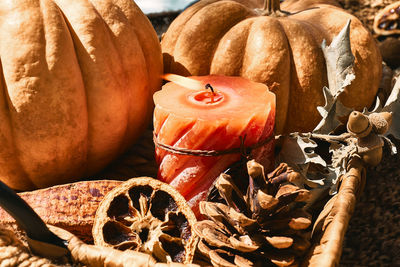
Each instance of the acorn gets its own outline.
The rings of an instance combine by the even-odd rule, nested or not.
[[[382,155],[384,142],[379,135],[385,133],[389,129],[392,119],[392,115],[390,112],[372,113],[368,116],[358,111],[354,111],[350,114],[347,125],[348,132],[357,137],[358,140],[357,145],[357,149],[359,154],[362,158],[364,162],[372,166],[378,165],[382,159]]]
[[[366,136],[371,133],[372,127],[372,126],[369,120],[368,116],[357,111],[353,111],[350,115],[348,120],[347,127],[348,132],[359,138],[361,138]]]
[[[392,113],[390,112],[382,112],[378,113],[373,113],[369,115],[369,119],[372,126],[374,132],[381,135],[387,132],[391,124],[392,120]]]

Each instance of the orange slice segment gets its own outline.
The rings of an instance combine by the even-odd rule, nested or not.
[[[192,262],[197,242],[197,238],[192,229],[192,226],[196,220],[195,216],[185,200],[176,190],[169,185],[152,178],[145,177],[131,179],[116,187],[106,195],[100,204],[96,214],[94,225],[92,231],[95,244],[103,246],[113,247],[117,249],[124,250],[129,249],[150,254],[158,260],[164,262],[176,262],[188,264]]]

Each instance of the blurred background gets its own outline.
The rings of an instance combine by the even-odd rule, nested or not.
[[[162,12],[166,12],[182,10],[183,9],[191,3],[195,1],[191,0],[135,0],[135,2],[141,9],[145,14],[157,13]]]

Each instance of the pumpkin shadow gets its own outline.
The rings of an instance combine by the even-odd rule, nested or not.
[[[177,74],[184,76],[192,76],[192,75],[188,69],[183,65],[175,60],[173,56],[168,53],[163,53],[164,73],[168,73],[166,72]]]

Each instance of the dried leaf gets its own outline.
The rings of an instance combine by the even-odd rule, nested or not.
[[[346,107],[338,100],[339,96],[345,89],[355,78],[353,67],[354,63],[354,56],[351,51],[350,38],[350,19],[338,35],[334,37],[330,46],[326,45],[325,39],[322,44],[322,49],[326,62],[329,88],[325,87],[323,89],[326,104],[322,107],[316,107],[323,118],[313,131],[314,133],[328,134],[337,128],[341,124],[339,117],[346,116],[353,110]]]
[[[319,164],[323,166],[327,166],[326,162],[322,158],[321,156],[314,152],[314,150],[317,146],[317,143],[311,140],[309,136],[301,135],[298,133],[292,133],[288,136],[282,136],[283,142],[279,157],[280,162],[285,162],[292,166],[293,164],[298,165],[305,165],[311,163]]]
[[[353,147],[347,151],[346,146],[336,142],[331,146],[330,150],[335,156],[334,163],[328,165],[323,158],[314,151],[318,144],[310,138],[312,134],[305,134],[293,133],[288,136],[283,136],[279,138],[283,139],[282,145],[282,149],[277,158],[278,162],[286,162],[298,172],[301,173],[303,179],[296,183],[296,182],[293,183],[303,188],[305,184],[313,189],[310,190],[311,196],[307,206],[311,206],[316,201],[329,189],[329,194],[335,194],[337,191],[339,177],[346,171],[346,163],[352,154],[347,152],[353,151],[354,147]]]
[[[397,154],[397,148],[395,144],[388,138],[385,136],[381,136],[384,141],[386,141],[387,145],[388,144],[391,151],[391,155]]]
[[[324,107],[318,106],[317,109],[323,118],[318,125],[314,128],[313,132],[323,134],[328,134],[335,130],[339,126],[343,123],[338,118],[349,115],[351,113],[352,109],[346,107],[339,101],[337,96],[333,95],[331,90],[324,86],[323,91],[326,103]]]
[[[386,134],[387,135],[391,134],[398,139],[400,139],[400,79],[397,79],[397,80],[388,99],[385,104],[385,105],[381,111],[392,112],[392,122],[391,126]]]
[[[350,36],[350,24],[351,20],[349,20],[344,27],[337,36],[334,37],[329,47],[326,43],[325,39],[322,44],[322,48],[326,62],[327,67],[328,81],[329,87],[332,94],[336,97],[342,93],[346,87],[350,84],[355,77],[353,68],[354,60],[354,56],[351,51]]]
[[[330,187],[329,194],[332,195],[337,193],[338,191],[338,182],[340,177],[345,173],[345,169],[341,168],[336,168],[328,167],[328,171],[329,171],[328,175],[326,176],[326,180],[329,181],[330,181]]]
[[[363,114],[369,115],[373,113],[380,112],[392,112],[392,121],[391,125],[389,129],[385,135],[387,136],[391,134],[396,138],[400,140],[400,79],[397,79],[391,92],[383,107],[379,97],[376,98],[375,105],[373,109],[369,112],[366,108],[363,110]],[[396,154],[397,150],[395,146],[389,139],[385,138],[391,149],[392,154]]]
[[[301,135],[298,133],[293,133],[288,136],[282,136],[283,141],[282,144],[282,149],[276,159],[280,162],[285,162],[295,170],[301,174],[302,179],[293,183],[302,188],[306,185],[312,189],[310,190],[311,196],[309,200],[307,206],[310,206],[318,200],[322,194],[326,193],[327,188],[336,188],[334,182],[336,182],[338,177],[332,176],[332,170],[328,168],[327,163],[323,160],[321,156],[315,153],[314,150],[318,145],[307,135]],[[321,169],[321,172],[315,172],[314,169]],[[316,166],[320,166],[322,168],[314,168]],[[309,170],[313,168],[313,171]]]
[[[332,142],[329,149],[329,152],[332,153],[331,173],[332,186],[330,190],[330,194],[334,194],[337,193],[337,179],[345,173],[347,169],[348,163],[353,156],[357,153],[357,148],[356,141],[355,139],[351,143],[350,141],[346,144],[338,142]]]

